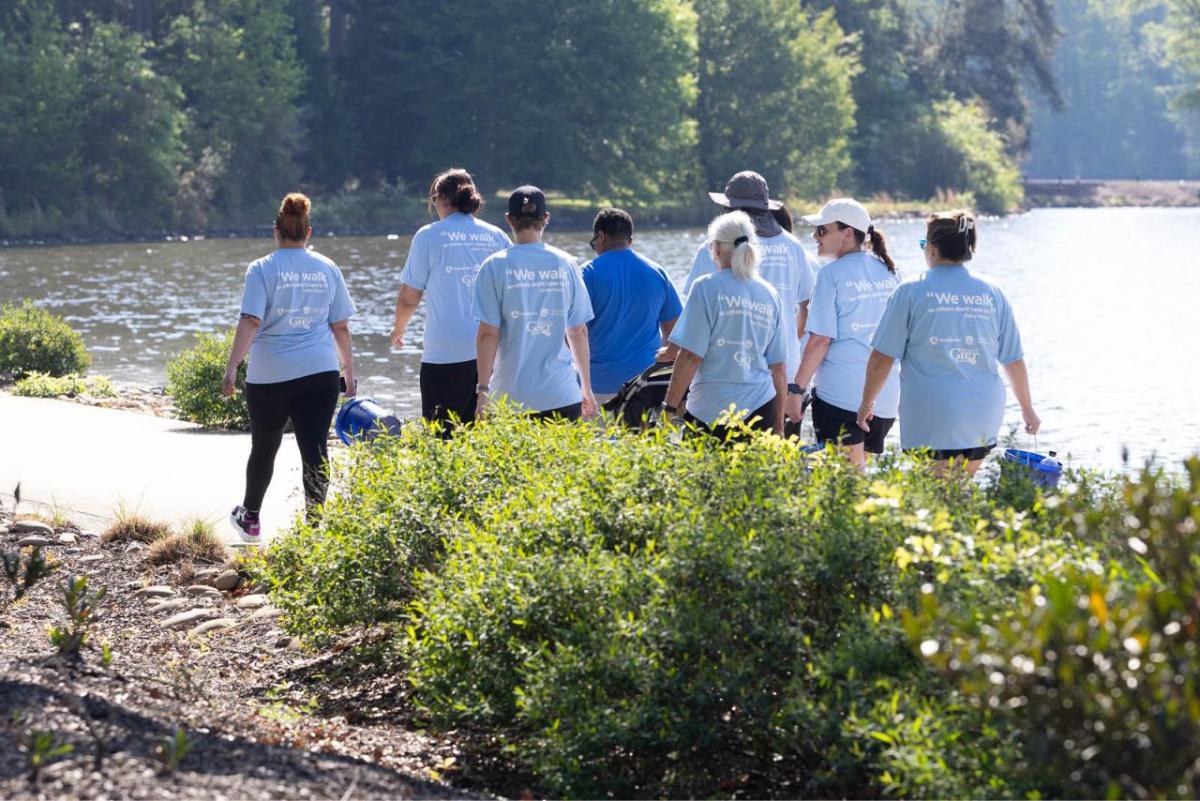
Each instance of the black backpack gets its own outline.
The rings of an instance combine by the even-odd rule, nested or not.
[[[655,420],[666,395],[673,372],[674,363],[655,363],[624,384],[614,397],[604,404],[602,408],[616,416],[617,420],[633,428],[641,428]]]

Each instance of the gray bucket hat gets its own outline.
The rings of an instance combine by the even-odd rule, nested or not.
[[[753,209],[764,211],[779,209],[782,203],[770,199],[768,185],[764,177],[754,171],[742,171],[731,177],[726,184],[724,193],[710,192],[709,197],[718,205],[733,209]]]

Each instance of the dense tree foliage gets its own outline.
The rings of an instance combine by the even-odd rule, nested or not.
[[[430,174],[453,163],[468,166],[489,190],[529,181],[595,201],[613,198],[647,207],[703,194],[740,168],[759,169],[781,195],[811,201],[836,191],[917,199],[956,192],[991,212],[1020,202],[1019,165],[1032,152],[1031,170],[1041,175],[1178,175],[1195,147],[1200,88],[1200,5],[1194,0],[565,0],[529,9],[487,0],[465,4],[404,0],[0,0],[0,236],[263,225],[280,193],[299,185],[326,195],[340,192],[337,209],[367,208],[386,197],[419,197]]]

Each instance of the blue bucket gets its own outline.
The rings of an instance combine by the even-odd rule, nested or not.
[[[343,404],[335,419],[335,430],[338,436],[347,446],[358,440],[370,441],[383,434],[397,435],[400,430],[400,423],[396,416],[385,410],[369,398],[350,398]]]
[[[1044,455],[1032,452],[1009,448],[1005,450],[1003,457],[1005,461],[1011,462],[1024,466],[1031,481],[1035,484],[1045,489],[1052,489],[1056,487],[1062,475],[1063,467],[1057,460],[1050,460]]]

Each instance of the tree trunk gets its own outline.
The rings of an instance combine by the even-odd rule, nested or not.
[[[133,30],[146,36],[150,36],[153,32],[154,15],[153,14],[153,0],[133,0],[132,7],[130,26]]]
[[[329,53],[332,60],[336,61],[343,49],[347,24],[347,16],[345,8],[346,0],[330,0],[330,21],[329,44]]]

